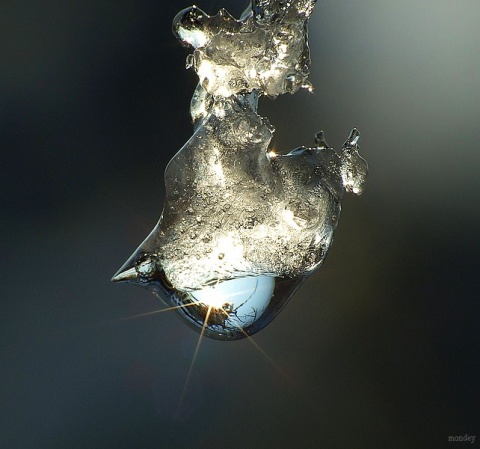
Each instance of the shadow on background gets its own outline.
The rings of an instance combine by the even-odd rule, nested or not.
[[[170,448],[245,447],[404,448],[447,447],[448,435],[480,435],[479,388],[479,180],[480,155],[477,128],[480,115],[480,3],[466,0],[319,2],[311,21],[312,81],[318,90],[261,102],[261,111],[277,128],[273,144],[281,151],[312,144],[314,132],[324,128],[329,144],[339,149],[353,125],[362,131],[361,149],[371,168],[364,196],[346,199],[332,250],[323,268],[306,283],[280,316],[254,339],[294,382],[293,386],[250,342],[203,342],[178,420],[174,418],[198,336],[169,313],[116,323],[121,318],[158,309],[162,305],[145,290],[110,284],[111,276],[155,225],[163,205],[163,168],[192,133],[187,109],[197,78],[184,70],[185,52],[170,33],[170,20],[188,3],[170,2],[99,1],[89,5],[71,0],[61,2],[5,1],[0,9],[0,98],[2,274],[0,446],[15,448]],[[221,0],[197,4],[212,14],[223,6],[238,16],[245,5]]]

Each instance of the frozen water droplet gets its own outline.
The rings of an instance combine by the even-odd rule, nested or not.
[[[195,48],[205,45],[210,36],[205,26],[208,16],[205,12],[195,6],[183,10],[177,14],[173,21],[172,28],[173,32],[184,45],[189,45]]]
[[[303,277],[293,278],[278,278],[267,276],[245,277],[215,282],[201,289],[190,291],[181,291],[174,288],[166,277],[160,266],[155,261],[155,257],[139,253],[137,262],[133,259],[130,265],[125,265],[116,276],[121,281],[122,273],[130,272],[132,263],[137,269],[137,277],[130,277],[127,282],[145,287],[161,299],[166,304],[171,307],[176,307],[177,314],[191,327],[198,332],[203,332],[206,336],[220,340],[237,340],[256,333],[270,323],[281,310],[303,281]],[[144,266],[151,263],[154,268],[145,273],[140,274]]]
[[[330,247],[340,212],[340,202],[345,191],[361,193],[368,167],[358,152],[358,131],[354,129],[339,154],[329,147],[322,132],[316,135],[314,148],[301,147],[281,155],[269,148],[274,129],[267,119],[257,114],[259,96],[266,95],[271,97],[311,86],[308,81],[310,60],[306,26],[316,0],[253,0],[250,9],[237,21],[222,8],[214,17],[193,6],[182,11],[174,18],[173,31],[182,43],[193,48],[193,53],[187,59],[187,66],[194,68],[200,79],[189,106],[195,133],[172,159],[165,170],[166,199],[162,216],[157,226],[112,280],[119,282],[129,282],[149,288],[170,307],[176,307],[180,316],[197,331],[204,330],[209,337],[229,340],[251,335],[264,327],[275,317],[301,283],[322,264]]]

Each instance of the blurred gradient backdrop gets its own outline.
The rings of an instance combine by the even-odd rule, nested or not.
[[[450,435],[480,435],[480,292],[480,186],[480,2],[476,0],[363,0],[319,0],[310,23],[311,79],[317,90],[260,102],[260,110],[276,127],[274,146],[281,152],[312,143],[315,132],[325,130],[328,143],[338,150],[354,125],[361,131],[361,152],[371,166],[365,194],[358,198],[346,196],[333,247],[323,267],[307,282],[272,324],[253,338],[265,354],[247,340],[227,343],[203,339],[178,418],[174,418],[199,336],[170,313],[122,321],[126,317],[159,309],[160,301],[143,289],[109,283],[113,274],[155,225],[163,206],[163,169],[192,133],[188,109],[197,76],[183,67],[187,53],[170,33],[171,19],[189,3],[170,1],[99,0],[95,2],[2,0],[0,7],[0,174],[1,185],[0,448],[131,448],[444,448]],[[223,6],[238,17],[246,1],[206,0],[196,4],[212,15]]]

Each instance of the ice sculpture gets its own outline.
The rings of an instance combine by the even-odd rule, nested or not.
[[[174,307],[190,326],[210,337],[225,340],[234,340],[253,334],[263,328],[276,316],[299,286],[323,261],[330,246],[340,211],[340,201],[345,190],[358,194],[362,191],[367,170],[366,162],[359,156],[357,142],[360,134],[354,129],[344,145],[340,155],[327,145],[322,133],[316,135],[314,148],[300,147],[284,155],[274,153],[268,149],[274,130],[267,119],[256,114],[260,95],[275,96],[311,87],[308,80],[310,61],[306,26],[316,0],[253,0],[250,6],[238,21],[223,9],[212,17],[194,6],[180,12],[174,19],[173,32],[184,45],[193,47],[193,53],[187,57],[187,67],[192,67],[200,77],[190,107],[195,133],[169,163],[165,172],[166,197],[163,213],[156,227],[114,277],[112,281],[124,281],[147,287],[169,306]]]

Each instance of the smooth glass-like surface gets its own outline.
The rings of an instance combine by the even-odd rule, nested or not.
[[[200,79],[193,96],[190,110],[195,133],[168,164],[165,173],[166,197],[162,216],[154,230],[116,275],[113,281],[126,281],[149,288],[169,306],[176,307],[188,324],[214,338],[230,340],[253,334],[271,321],[306,277],[321,265],[330,247],[341,209],[340,202],[345,191],[362,193],[368,166],[358,153],[358,132],[354,128],[339,154],[327,145],[322,132],[315,136],[315,147],[299,147],[286,154],[277,154],[269,148],[274,130],[266,118],[257,114],[258,99],[262,95],[275,96],[311,87],[307,79],[310,66],[307,25],[315,0],[255,0],[238,21],[222,9],[211,17],[195,6],[182,10],[174,19],[173,32],[183,44],[194,50],[187,58],[187,67],[194,68]]]
[[[158,261],[150,255],[142,254],[136,262],[134,257],[126,266],[133,264],[133,268],[122,268],[117,276],[119,281],[131,282],[146,288],[171,307],[175,307],[178,314],[189,326],[211,338],[222,340],[237,340],[255,333],[271,322],[280,311],[294,292],[303,283],[304,277],[290,278],[279,278],[268,276],[250,276],[216,282],[194,291],[182,291],[174,288],[165,275]]]

